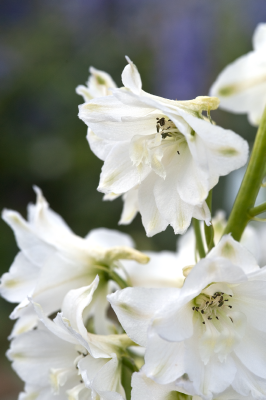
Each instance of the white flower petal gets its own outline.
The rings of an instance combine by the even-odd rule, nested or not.
[[[183,146],[180,150],[180,156],[176,165],[176,179],[177,183],[176,186],[179,194],[182,200],[194,205],[201,203],[205,200],[208,195],[209,186],[208,177],[208,173],[206,172],[197,165],[197,160],[191,156],[191,150],[187,146]]]
[[[142,369],[145,374],[150,378],[161,384],[166,384],[170,383],[174,381],[185,373],[185,367],[184,360],[185,348],[183,342],[177,343],[169,342],[162,339],[154,332],[150,331],[145,356],[145,363]]]
[[[83,380],[87,388],[91,388],[91,384],[93,380],[102,367],[110,360],[108,359],[104,358],[93,358],[92,356],[88,355],[87,356],[82,358],[78,363],[78,367],[81,374]]]
[[[33,291],[37,278],[39,274],[39,268],[28,260],[22,252],[19,252],[14,261],[8,273],[3,274],[1,281],[0,290],[1,296],[10,302],[18,302],[22,301],[25,297]]]
[[[85,102],[89,101],[96,97],[100,97],[110,95],[111,91],[108,89],[117,88],[115,83],[109,74],[103,71],[97,69],[91,66],[89,70],[91,75],[90,76],[87,83],[87,87],[80,84],[76,89],[76,93],[83,96]]]
[[[178,392],[178,387],[173,383],[166,385],[161,385],[155,382],[149,378],[141,371],[132,375],[132,389],[131,400],[138,400],[142,399],[149,400],[172,400],[176,399],[185,400],[186,396],[175,392]]]
[[[117,315],[120,322],[130,338],[140,345],[145,347],[148,327],[155,312],[175,299],[177,299],[179,294],[179,289],[170,288],[166,289],[154,289],[132,288],[125,288],[127,289],[120,290],[112,294],[107,296],[107,298]]]
[[[140,75],[137,68],[133,62],[126,55],[126,59],[128,62],[128,64],[124,69],[122,73],[122,81],[124,86],[129,89],[134,93],[138,94],[141,92],[142,84]]]
[[[200,205],[198,205],[194,206],[193,213],[193,217],[199,220],[201,220],[205,221],[206,225],[209,226],[210,226],[211,222],[211,214],[206,202],[204,202]]]
[[[30,302],[28,298],[24,298],[15,308],[10,315],[10,319],[16,319],[20,317],[25,315],[26,313],[27,315],[33,310],[29,310],[29,308]]]
[[[128,275],[129,275],[130,281],[133,287],[139,286],[140,287],[160,288],[165,287],[182,287],[184,281],[184,277],[182,267],[179,262],[178,254],[172,252],[166,251],[162,252],[146,252],[146,255],[150,257],[150,262],[144,266],[137,263],[133,261],[123,261],[123,265]]]
[[[91,393],[86,390],[84,383],[80,383],[72,388],[66,392],[68,400],[86,400]]]
[[[245,282],[238,285],[233,288],[234,297],[233,301],[238,310],[239,310],[246,315],[248,323],[249,324],[259,330],[266,332],[266,315],[265,311],[266,291],[266,282],[254,281]]]
[[[75,369],[73,372],[73,368],[52,368],[51,367],[49,376],[50,378],[50,384],[52,388],[52,393],[56,395],[58,395],[60,391],[60,388],[66,384],[69,379],[75,377],[76,373]]]
[[[193,317],[193,313],[190,302],[177,310],[169,310],[165,309],[165,316],[155,318],[152,323],[152,327],[161,338],[168,341],[177,342],[183,341],[193,335],[193,323],[192,319]]]
[[[204,386],[206,385],[203,390],[203,394],[207,393],[207,386],[211,393],[220,393],[224,391],[232,382],[234,378],[236,372],[236,368],[234,362],[231,357],[227,357],[227,359],[222,363],[218,361],[215,357],[205,368],[205,379]]]
[[[164,218],[167,222],[167,224],[171,224],[174,230],[175,234],[183,234],[188,228],[191,222],[191,219],[193,215],[194,206],[183,201],[180,197],[176,188],[177,187],[176,176],[173,172],[169,174],[165,180],[157,180],[155,184],[154,191],[155,200],[162,219]]]
[[[20,313],[20,317],[15,323],[12,329],[12,331],[8,339],[12,339],[17,336],[32,329],[37,326],[38,321],[38,317],[33,309],[29,306]]]
[[[58,252],[46,262],[42,269],[34,291],[32,295],[33,300],[41,304],[44,312],[48,315],[60,309],[64,297],[69,290],[81,287],[92,282],[96,274],[95,270],[90,266],[89,253],[87,256],[87,262],[82,262],[84,261],[77,258],[72,260],[65,257],[62,253]],[[85,255],[81,253],[82,256]]]
[[[119,225],[126,225],[132,222],[136,215],[139,210],[138,201],[138,188],[133,188],[123,195],[123,202],[124,202],[123,206],[123,210],[119,221]]]
[[[79,288],[80,289],[70,290],[65,297],[62,306],[62,311],[64,318],[67,318],[72,328],[81,334],[81,335],[86,341],[88,337],[88,333],[83,321],[83,317],[82,317],[84,309],[91,303],[94,293],[98,286],[99,282],[99,277],[97,276],[91,285]]]
[[[144,179],[148,175],[149,171],[149,167],[145,164],[141,170],[134,166],[129,156],[129,151],[127,143],[121,143],[116,145],[108,156],[102,168],[98,190],[102,192],[113,192],[118,194],[124,192],[133,188]],[[119,164],[117,161],[119,158]]]
[[[146,233],[148,237],[152,236],[157,233],[165,230],[168,224],[168,223],[163,217],[160,213],[157,207],[155,200],[154,193],[153,195],[155,180],[156,182],[156,175],[152,172],[143,182],[139,189],[138,194],[138,198],[139,210],[142,217],[142,222],[144,226]]]
[[[52,233],[52,234],[56,232],[63,234],[73,234],[72,230],[68,226],[61,216],[49,208],[49,204],[44,197],[42,192],[40,188],[36,186],[32,186],[35,192],[37,197],[35,205],[31,204],[28,205],[28,217],[29,223],[33,225],[36,229],[40,225],[48,230],[49,230],[47,236]],[[41,233],[44,234],[44,232]]]
[[[84,100],[84,102],[87,102],[91,100],[92,98],[91,94],[87,87],[83,85],[78,85],[75,90],[77,94],[82,96]]]
[[[127,234],[116,230],[113,230],[105,228],[98,228],[90,231],[88,235],[86,237],[87,242],[92,246],[100,246],[107,249],[111,247],[122,246],[133,247],[134,249],[135,245],[135,244],[131,237]]]
[[[42,240],[37,237],[28,223],[23,219],[19,213],[9,210],[3,210],[2,217],[7,224],[13,229],[16,239],[18,246],[22,250],[24,254],[31,262],[40,267],[42,266],[44,260],[54,253],[55,250],[54,247],[46,243]]]
[[[151,108],[135,107],[133,108],[122,103],[113,96],[108,96],[93,100],[88,103],[79,106],[79,116],[92,130],[100,138],[112,141],[127,141],[140,132],[144,134],[151,134],[156,132],[155,120],[155,116],[150,116]]]
[[[186,351],[184,363],[185,363],[185,369],[189,379],[177,380],[177,384],[184,388],[185,390],[189,390],[191,386],[191,380],[193,384],[194,389],[198,395],[204,398],[212,398],[213,393],[221,393],[230,385],[234,378],[236,372],[236,368],[234,362],[230,356],[224,362],[220,362],[217,356],[213,356],[205,367],[199,353],[197,342],[198,332],[195,332],[194,338],[190,338],[186,343]]]
[[[88,127],[87,135],[86,137],[92,151],[99,159],[104,160],[105,160],[108,155],[112,149],[114,144],[114,142],[103,139],[95,135],[93,131],[89,128]]]
[[[241,268],[236,266],[232,264],[227,260],[222,258],[210,258],[202,259],[199,263],[195,265],[186,279],[182,289],[181,290],[182,296],[184,292],[184,299],[187,297],[188,300],[191,296],[195,297],[196,293],[199,293],[207,286],[212,282],[222,282],[239,283],[242,281],[246,281],[247,279]]]
[[[58,312],[57,316],[54,321],[45,316],[41,307],[39,304],[32,302],[33,305],[36,313],[39,318],[39,319],[45,326],[49,331],[61,339],[70,343],[75,344],[79,344],[79,341],[74,337],[69,332],[59,316]]]
[[[121,383],[121,365],[114,353],[114,357],[109,361],[99,370],[92,383],[91,382],[91,387],[98,393],[103,400],[125,400],[125,392]]]
[[[253,44],[254,50],[266,49],[266,24],[264,23],[259,23],[256,28],[254,32],[253,39]]]
[[[253,373],[260,377],[265,379],[266,373],[266,368],[265,359],[266,355],[265,338],[265,334],[249,325],[248,325],[246,329],[246,333],[240,344],[236,347],[235,352],[237,356],[245,366],[247,368]]]
[[[23,334],[12,340],[10,348],[7,353],[8,358],[12,361],[12,366],[21,379],[30,384],[40,386],[44,386],[49,385],[49,372],[51,368],[73,368],[73,361],[76,357],[77,353],[73,345],[58,338],[48,331],[44,330],[36,330]]]
[[[105,284],[102,285],[100,284],[95,295],[94,296],[93,313],[94,319],[94,329],[95,333],[101,335],[105,335],[110,334],[110,326],[111,322],[107,317],[107,313],[109,305],[107,301],[106,300],[107,294],[110,293],[111,289]]]
[[[222,238],[215,248],[214,247],[208,255],[208,258],[217,257],[223,257],[228,259],[234,264],[238,266],[246,273],[250,273],[259,270],[259,267],[256,260],[252,254],[247,250],[246,250],[244,246],[237,242],[230,235],[226,235],[222,237]]]
[[[241,167],[246,163],[248,156],[248,146],[247,142],[231,130],[227,130],[195,117],[187,113],[181,112],[183,117],[195,131],[195,141],[193,136],[188,142],[188,143],[192,152],[192,145],[198,141],[197,135],[200,137],[201,146],[197,150],[197,157],[193,154],[195,161],[200,160],[204,155],[208,163],[208,168],[209,178],[212,183],[211,188],[218,182],[219,176],[223,176]],[[205,154],[203,153],[203,149],[205,149]]]
[[[51,388],[49,387],[43,387],[45,388],[39,387],[35,387],[30,385],[26,385],[24,392],[19,394],[18,400],[51,400],[51,396],[53,396],[51,392]],[[64,391],[61,392],[56,395],[56,400],[66,400],[66,395]]]
[[[247,324],[247,319],[245,314],[238,311],[231,311],[227,313],[221,312],[219,314],[219,321],[214,321],[213,324],[219,329],[220,333],[219,337],[217,338],[214,351],[217,353],[219,361],[224,362],[235,347],[240,343],[244,336]]]
[[[266,97],[265,93],[266,85],[266,69],[265,52],[262,37],[255,39],[256,45],[259,44],[259,48],[254,51],[248,53],[227,66],[220,74],[210,89],[210,94],[218,96],[221,101],[220,107],[228,111],[236,113],[248,113],[250,122],[254,125],[258,125],[266,102]]]
[[[266,396],[266,383],[265,379],[260,378],[248,370],[240,361],[236,356],[234,360],[237,366],[237,372],[233,381],[232,385],[236,392],[243,396],[247,396],[258,400],[263,400]],[[239,398],[238,396],[234,398]]]

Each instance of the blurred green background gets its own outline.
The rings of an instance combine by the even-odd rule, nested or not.
[[[84,237],[91,229],[103,226],[116,229],[122,207],[121,199],[111,202],[102,202],[102,194],[96,191],[102,162],[96,158],[90,150],[86,140],[86,127],[77,117],[77,107],[83,100],[75,94],[75,87],[86,82],[90,65],[110,73],[119,86],[121,73],[126,63],[123,55],[128,55],[137,65],[141,74],[145,90],[161,96],[180,100],[208,94],[209,88],[219,72],[230,62],[251,49],[251,37],[257,23],[266,21],[266,0],[164,0],[44,0],[0,0],[0,102],[1,124],[0,148],[1,184],[1,210],[5,207],[16,210],[26,216],[26,205],[35,200],[32,184],[40,186],[53,209],[62,215],[74,232]],[[22,386],[4,355],[8,347],[7,337],[11,331],[12,323],[7,317],[14,307],[0,298],[0,316],[1,320],[0,339],[0,399],[13,400]],[[176,249],[176,237],[170,228],[150,239],[146,238],[139,215],[130,226],[118,228],[132,235],[140,249]],[[243,171],[238,171],[223,179],[214,190],[214,210],[222,208],[229,212],[236,194]],[[248,124],[246,116],[238,116],[218,111],[212,114],[213,119],[223,127],[232,129],[252,143],[256,130]],[[12,232],[1,220],[0,227],[0,260],[1,274],[8,270],[17,251]]]

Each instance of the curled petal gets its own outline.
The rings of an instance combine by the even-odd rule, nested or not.
[[[125,87],[129,89],[134,93],[138,94],[141,92],[142,84],[140,75],[137,68],[133,62],[132,62],[128,56],[126,56],[126,61],[127,59],[128,64],[124,69],[122,75],[122,81]]]

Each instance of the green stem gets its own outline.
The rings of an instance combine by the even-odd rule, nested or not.
[[[119,285],[121,289],[127,288],[129,286],[126,281],[122,278],[113,270],[107,267],[100,265],[96,265],[95,267],[100,270],[105,271],[109,278],[110,279],[114,281]]]
[[[201,232],[200,225],[200,221],[194,218],[193,219],[193,226],[195,234],[196,240],[196,248],[200,258],[204,258],[206,254],[205,253],[204,245],[203,244]]]
[[[138,372],[139,370],[135,363],[133,359],[128,357],[129,356],[122,356],[121,359],[122,362],[124,366],[125,366],[132,372]]]
[[[250,219],[252,218],[249,213],[251,208],[253,208],[259,191],[264,174],[264,169],[266,162],[266,108],[265,108],[257,134],[255,140],[253,148],[246,172],[234,204],[226,227],[224,233],[225,234],[231,233],[234,239],[238,241],[240,240],[243,232]]]
[[[266,212],[266,202],[263,203],[258,206],[254,207],[249,210],[249,214],[251,218],[264,212]]]
[[[110,278],[114,281],[119,285],[121,289],[127,288],[128,286],[127,282],[116,273],[115,271],[111,270],[110,269],[109,274]]]
[[[204,225],[204,229],[206,241],[208,252],[214,247],[214,232],[213,225],[207,226],[205,223]],[[212,212],[212,190],[211,190],[206,200],[206,202],[209,208],[211,214]]]

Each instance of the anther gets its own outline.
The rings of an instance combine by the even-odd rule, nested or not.
[[[202,322],[202,324],[205,324],[205,322]]]
[[[233,324],[233,320],[232,317],[229,316],[230,319]]]
[[[208,320],[212,320],[212,319],[209,315]]]
[[[220,307],[225,303],[222,301],[220,302],[219,303],[218,307]]]
[[[216,316],[216,319],[219,320],[218,316]]]
[[[195,306],[193,306],[192,308],[193,312],[195,310]]]
[[[227,306],[230,308],[232,308],[232,306],[230,305]]]
[[[204,314],[204,310],[201,310],[201,313]]]

